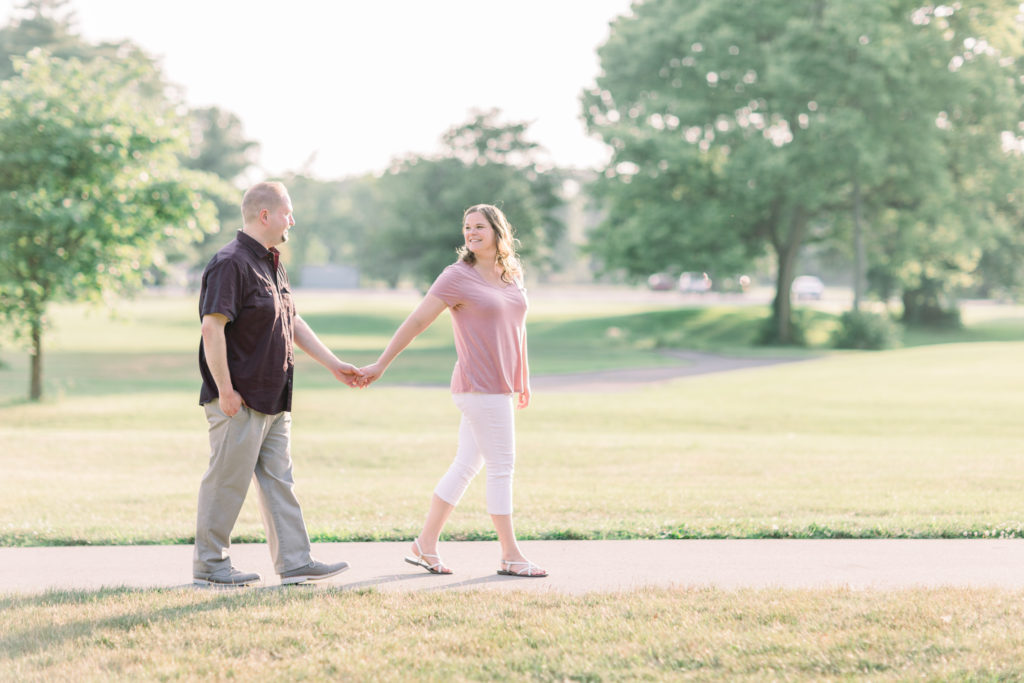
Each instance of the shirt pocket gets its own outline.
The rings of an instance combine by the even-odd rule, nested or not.
[[[272,288],[268,288],[258,284],[250,290],[244,302],[242,313],[253,324],[259,326],[272,323],[277,314],[277,301]]]
[[[245,307],[261,308],[274,307],[275,303],[274,291],[272,286],[266,283],[257,283],[250,291],[245,302]]]
[[[292,316],[294,315],[294,306],[292,296],[289,285],[283,285],[280,290],[281,304],[282,310],[285,315]]]

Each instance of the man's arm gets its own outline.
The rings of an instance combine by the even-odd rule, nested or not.
[[[332,351],[326,347],[305,321],[301,317],[296,315],[294,319],[294,336],[296,345],[322,365],[332,372],[338,380],[352,387],[361,387],[360,379],[363,373],[354,366],[338,359]]]
[[[218,390],[218,399],[220,408],[227,416],[232,417],[239,411],[244,402],[240,394],[233,388],[227,358],[225,327],[228,321],[227,317],[218,313],[203,315],[201,329],[205,356],[207,364]]]

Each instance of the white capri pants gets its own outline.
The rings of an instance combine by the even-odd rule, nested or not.
[[[457,505],[472,480],[485,463],[487,468],[486,497],[488,514],[510,515],[512,511],[512,490],[515,450],[513,394],[453,393],[453,401],[462,413],[457,452],[454,461],[435,489],[434,493],[448,504]]]

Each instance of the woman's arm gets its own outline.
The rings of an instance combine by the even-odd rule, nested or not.
[[[524,328],[523,335],[523,373],[522,382],[523,390],[519,396],[518,407],[522,409],[529,406],[531,397],[530,378],[527,344],[527,334]]]
[[[368,383],[380,378],[391,363],[416,337],[428,328],[447,307],[443,301],[435,296],[428,294],[397,329],[387,346],[376,362],[363,368],[364,381]]]

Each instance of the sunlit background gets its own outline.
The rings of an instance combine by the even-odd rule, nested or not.
[[[91,42],[132,40],[159,61],[169,81],[182,87],[185,101],[192,107],[215,106],[237,114],[247,137],[260,143],[259,170],[274,175],[302,171],[325,180],[385,170],[396,157],[437,152],[441,134],[477,109],[500,109],[508,119],[531,121],[530,133],[560,166],[593,167],[608,161],[606,145],[586,135],[579,107],[579,90],[593,82],[598,72],[597,46],[607,38],[609,21],[629,9],[629,0],[525,0],[515,3],[450,0],[433,3],[399,0],[352,2],[237,0],[201,1],[72,0],[66,4],[82,37]],[[0,25],[7,23],[23,2],[0,1]]]
[[[463,208],[481,202],[499,204],[515,225],[530,286],[623,294],[669,307],[755,306],[754,330],[737,336],[756,345],[891,348],[910,336],[962,329],[965,302],[1014,305],[1024,289],[1024,8],[1005,2],[803,1],[626,0],[385,2],[134,2],[127,0],[10,0],[0,4],[0,304],[6,345],[26,346],[37,360],[50,304],[113,301],[143,291],[190,296],[205,263],[237,230],[239,196],[250,183],[271,177],[286,182],[298,223],[284,255],[293,285],[309,290],[422,291],[454,256]]]

